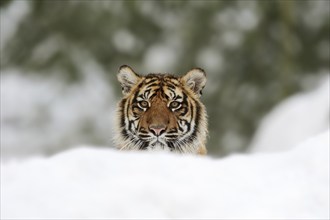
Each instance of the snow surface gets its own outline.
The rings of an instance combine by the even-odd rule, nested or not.
[[[329,73],[322,77],[318,87],[312,91],[300,93],[288,98],[279,104],[269,113],[263,119],[251,143],[249,148],[251,152],[269,152],[284,151],[289,149],[296,145],[307,138],[329,129],[330,111],[329,102],[330,104],[330,77]]]
[[[318,136],[308,140],[292,150],[287,152],[264,154],[235,155],[222,159],[215,159],[190,155],[184,156],[168,153],[122,152],[104,148],[81,147],[58,154],[49,158],[33,158],[25,160],[12,160],[2,164],[1,171],[1,218],[7,219],[16,218],[25,219],[76,218],[80,219],[89,218],[211,218],[260,219],[329,219],[329,131]]]

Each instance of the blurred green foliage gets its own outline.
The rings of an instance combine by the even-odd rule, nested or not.
[[[1,0],[0,3],[0,7],[5,7],[8,3],[9,5],[9,2],[13,1],[11,0]]]
[[[79,80],[80,74],[78,66],[83,64],[75,61],[75,57],[82,51],[89,54],[109,73],[108,78],[119,98],[120,92],[116,78],[116,73],[119,66],[126,63],[140,73],[145,73],[148,68],[146,55],[154,45],[163,45],[174,50],[175,60],[165,71],[175,73],[184,73],[193,67],[199,66],[207,72],[209,82],[205,89],[203,99],[208,109],[210,130],[209,151],[215,155],[224,155],[232,151],[240,151],[245,149],[262,116],[282,99],[302,89],[302,80],[325,69],[329,70],[329,0],[283,1],[271,0],[263,1],[235,0],[227,1],[96,1],[30,0],[31,11],[20,25],[16,33],[5,46],[1,62],[1,68],[17,67],[37,73],[62,74],[69,82]],[[133,44],[121,45],[121,36],[132,38]],[[0,1],[3,8],[9,6],[8,1]],[[153,73],[160,70],[152,69]],[[123,39],[122,44],[128,44]]]

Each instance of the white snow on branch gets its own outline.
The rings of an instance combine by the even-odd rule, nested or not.
[[[20,24],[31,10],[29,6],[28,1],[21,1],[15,0],[17,1],[12,1],[12,3],[6,7],[2,8],[1,7],[0,14],[0,45],[0,50],[2,50],[10,38],[14,35],[18,28]]]

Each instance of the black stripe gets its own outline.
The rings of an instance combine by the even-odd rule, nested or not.
[[[201,108],[199,104],[199,103],[196,102],[195,104],[196,106],[196,110],[195,115],[196,113],[195,119],[196,117],[195,122],[195,124],[193,134],[192,132],[191,138],[195,139],[197,137],[197,133],[199,129],[199,124],[201,117]]]
[[[177,133],[177,129],[174,129],[168,132],[166,133],[169,134]]]
[[[159,83],[154,83],[149,85],[148,83],[146,86],[148,88],[155,86],[158,86],[156,87],[160,86]]]
[[[125,121],[124,108],[126,100],[127,99],[122,99],[122,101],[121,101],[119,106],[120,110],[120,125],[121,127],[125,127]]]
[[[170,138],[177,138],[179,136],[175,135],[165,135],[165,137]]]
[[[150,136],[151,135],[147,135],[139,134],[139,137],[145,138],[149,138]]]
[[[151,79],[150,81],[146,82],[147,85],[154,82],[158,80],[157,78],[155,79]]]
[[[149,94],[150,94],[151,89],[148,89],[144,92],[143,97],[144,95],[144,99],[147,99]]]
[[[142,146],[140,146],[140,150],[146,150],[149,145],[149,142],[143,142]]]
[[[168,82],[166,86],[170,89],[174,89],[174,91],[176,87],[174,86],[169,83]]]
[[[168,147],[171,149],[174,149],[175,148],[173,143],[171,142],[166,142]]]
[[[180,98],[184,98],[178,95],[173,99],[176,100]]]

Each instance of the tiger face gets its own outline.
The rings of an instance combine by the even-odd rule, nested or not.
[[[118,79],[121,84],[124,97],[120,102],[118,108],[118,134],[116,140],[117,144],[120,149],[135,150],[161,150],[178,152],[183,153],[194,153],[205,154],[206,150],[205,146],[207,131],[207,124],[205,106],[200,102],[199,98],[206,82],[206,76],[203,70],[198,68],[190,70],[188,73],[181,77],[177,77],[169,74],[150,74],[145,76],[141,76],[136,73],[129,67],[125,65],[119,68]]]

